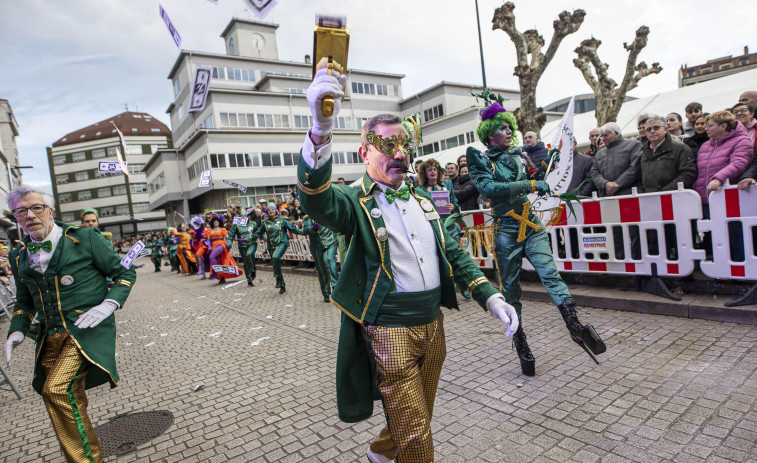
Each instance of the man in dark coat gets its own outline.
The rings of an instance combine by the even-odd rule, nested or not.
[[[689,147],[685,144],[673,139],[667,132],[665,125],[665,119],[660,116],[653,115],[648,118],[645,125],[645,129],[648,141],[643,146],[640,161],[640,169],[641,173],[639,185],[639,193],[646,193],[676,190],[679,182],[683,183],[684,188],[690,188],[697,176],[697,169],[695,160]]]
[[[600,128],[603,146],[596,154],[591,172],[591,176],[600,197],[605,196],[625,195],[631,193],[631,188],[637,184],[639,177],[639,161],[642,145],[639,141],[624,139],[621,134],[620,125],[611,121]]]
[[[541,142],[535,132],[528,131],[524,136],[524,145],[526,153],[533,163],[537,168],[541,166],[541,163],[547,160],[548,151],[543,142]]]

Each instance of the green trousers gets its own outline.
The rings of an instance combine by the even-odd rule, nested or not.
[[[274,273],[274,277],[281,278],[282,286],[285,286],[281,264],[281,258],[285,253],[288,248],[288,244],[281,244],[274,249],[269,248],[268,251],[272,258],[272,264]]]
[[[257,243],[249,245],[243,245],[240,241],[238,248],[243,261],[244,267],[244,273],[246,278],[248,282],[253,282],[256,274],[255,263],[255,254],[257,247]]]
[[[335,243],[334,245],[314,251],[312,254],[315,262],[315,266],[319,281],[322,294],[324,296],[330,295],[338,277],[336,262],[336,257],[339,246]]]

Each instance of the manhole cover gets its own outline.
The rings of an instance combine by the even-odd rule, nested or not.
[[[173,423],[173,415],[167,411],[151,411],[134,413],[118,416],[110,422],[94,428],[100,442],[103,457],[114,455],[121,456],[136,451],[139,446],[156,438],[168,430]]]

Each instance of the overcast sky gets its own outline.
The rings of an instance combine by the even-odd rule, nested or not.
[[[19,146],[21,164],[36,166],[23,171],[25,182],[42,186],[50,183],[45,147],[65,134],[122,112],[125,106],[147,112],[168,124],[166,109],[172,101],[171,83],[166,78],[179,53],[160,16],[157,0],[32,0],[0,1],[0,97],[9,100],[20,127]],[[748,42],[757,36],[757,22],[745,20],[745,12],[754,10],[754,2],[744,0],[724,2],[690,0],[684,2],[661,0],[655,2],[582,0],[571,1],[515,1],[516,25],[521,32],[534,27],[550,42],[553,22],[561,10],[583,8],[587,14],[579,31],[565,39],[537,88],[537,104],[544,105],[570,95],[591,92],[580,73],[571,63],[580,40],[593,36],[603,41],[599,51],[615,81],[621,81],[627,55],[622,44],[633,40],[635,31],[641,24],[650,27],[649,44],[639,57],[648,63],[661,62],[663,73],[645,78],[630,95],[640,97],[677,88],[677,72],[681,64],[695,65],[716,57],[742,54],[745,44],[757,52],[757,42]],[[300,61],[312,51],[312,26],[316,12],[346,15],[351,31],[349,67],[405,74],[403,90],[405,97],[443,80],[481,85],[481,74],[474,0],[342,0],[281,0],[265,20],[279,24],[277,39],[280,60]],[[219,35],[233,16],[254,19],[242,0],[220,0],[217,6],[207,0],[161,0],[183,39],[183,49],[224,53],[224,44]],[[488,85],[518,89],[517,79],[512,75],[515,57],[514,47],[505,32],[491,29],[491,17],[502,0],[479,0]]]

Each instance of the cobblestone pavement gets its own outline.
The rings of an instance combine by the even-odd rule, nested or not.
[[[757,326],[752,326],[597,309],[579,311],[580,319],[592,322],[609,346],[598,367],[569,337],[557,310],[545,303],[525,302],[524,325],[537,361],[537,377],[523,377],[502,325],[471,301],[462,302],[460,311],[445,311],[448,353],[436,402],[433,429],[437,462],[616,461],[757,462]],[[322,302],[314,276],[286,275],[288,293],[279,296],[269,272],[262,272],[254,288],[242,284],[224,290],[211,282],[164,272],[155,275],[146,267],[138,271],[138,281],[125,308],[118,311],[117,353],[121,384],[112,390],[102,386],[89,391],[91,418],[97,427],[119,414],[168,409],[176,419],[170,430],[127,456],[107,458],[109,462],[227,462],[365,461],[366,447],[384,423],[379,402],[371,419],[357,424],[340,423],[336,414],[334,376],[339,313],[334,306]],[[19,402],[11,392],[0,391],[0,460],[12,462],[63,461],[41,399],[31,388],[32,341],[17,347],[11,372],[25,397]],[[0,328],[4,334],[9,323],[3,318]]]

